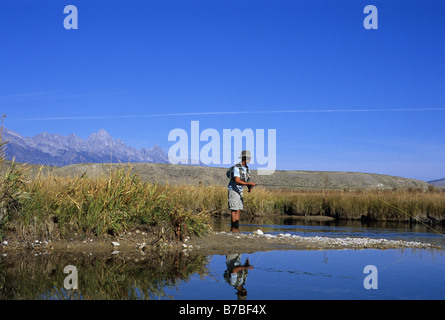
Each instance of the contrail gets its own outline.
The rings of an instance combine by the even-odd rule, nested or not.
[[[238,111],[225,111],[203,112],[193,112],[171,113],[146,114],[132,115],[115,115],[109,116],[105,115],[91,116],[80,116],[58,117],[23,118],[15,119],[10,119],[10,121],[51,121],[74,120],[85,120],[108,119],[142,118],[157,117],[191,116],[218,115],[228,115],[251,114],[262,114],[307,113],[355,113],[378,112],[402,112],[425,111],[445,111],[445,108],[392,108],[388,109],[309,109],[287,110]]]

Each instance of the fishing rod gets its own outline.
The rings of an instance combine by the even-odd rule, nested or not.
[[[321,187],[315,186],[310,187],[301,185],[297,185],[279,184],[274,184],[258,183],[254,183],[256,184],[255,187],[257,186],[274,187],[280,187],[293,188],[312,189],[326,189],[325,187]],[[251,188],[253,188],[252,186]]]
[[[401,208],[386,201],[366,190],[361,189],[361,191],[373,197],[391,207],[403,213],[407,216],[411,218],[414,218],[412,214],[409,213]],[[279,187],[283,186],[288,187],[299,187],[309,189],[306,187],[292,185],[294,186],[275,184],[266,184],[260,183],[255,185],[256,186],[270,186]],[[445,234],[439,231],[427,224],[422,221],[419,222],[434,232],[442,236],[443,237],[445,237]],[[323,189],[327,189],[320,187],[314,187],[316,188]],[[250,187],[250,189],[252,188],[254,187]]]

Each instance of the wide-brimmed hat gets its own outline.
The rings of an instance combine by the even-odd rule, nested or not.
[[[242,158],[245,157],[249,159],[251,158],[251,152],[246,150],[244,150],[243,152],[242,150],[240,157],[238,158]]]

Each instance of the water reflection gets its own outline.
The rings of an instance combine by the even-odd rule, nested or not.
[[[249,259],[246,259],[244,264],[242,264],[241,259],[241,252],[236,254],[226,255],[226,269],[224,273],[224,277],[225,281],[231,285],[235,289],[238,300],[245,300],[247,297],[247,291],[245,287],[246,279],[247,281],[248,270],[254,269],[252,265],[250,265]],[[236,227],[231,224],[230,232],[235,233],[239,233],[240,231],[238,224]]]
[[[106,254],[95,256],[84,254],[45,254],[25,253],[27,254],[13,255],[9,254],[5,257],[0,257],[0,300],[13,300],[20,299],[33,300],[70,299],[107,300],[140,299],[148,300],[155,299],[169,299],[173,298],[164,292],[166,288],[173,288],[193,275],[204,276],[208,274],[207,264],[209,258],[205,256],[189,256],[183,253],[171,253],[137,256],[129,258],[121,255],[112,255]],[[74,265],[78,271],[78,290],[66,289],[66,278],[70,276],[63,269],[69,265]]]
[[[384,250],[369,249],[365,250],[332,250],[323,252],[317,250],[277,251],[206,256],[176,253],[137,255],[130,257],[120,255],[109,255],[37,254],[9,255],[0,257],[0,300],[65,300],[69,299],[102,300],[197,300],[208,299],[237,300],[353,299],[441,299],[445,297],[443,274],[445,266],[445,254],[443,250],[408,249]],[[364,269],[368,264],[378,267],[379,290],[366,290],[363,285],[365,276]],[[78,273],[76,289],[66,289],[74,284],[65,270],[68,265],[75,266]]]
[[[412,249],[386,250],[368,249],[364,250],[294,251],[278,251],[206,256],[182,252],[154,252],[113,255],[109,252],[98,254],[49,253],[45,254],[31,252],[0,255],[0,300],[14,300],[18,299],[37,300],[65,299],[108,300],[231,299],[248,300],[265,299],[441,299],[445,297],[443,274],[445,267],[445,250]],[[230,230],[230,221],[222,221],[219,230],[238,232],[252,232],[260,228],[265,232],[284,232],[339,236],[355,234],[359,236],[375,236],[382,238],[406,237],[409,241],[416,239],[432,242],[437,236],[425,229],[403,228],[379,228],[375,226],[352,226],[321,222],[309,223],[266,225],[260,222],[242,223],[239,228]],[[379,290],[367,290],[363,287],[364,269],[368,265],[375,265],[379,271]],[[77,279],[73,273],[65,272],[69,269],[77,271]]]
[[[391,240],[417,241],[431,243],[445,248],[445,225],[427,225],[419,223],[389,222],[378,222],[344,221],[341,220],[331,221],[303,219],[302,217],[276,216],[272,218],[261,218],[263,217],[252,218],[242,217],[239,228],[235,229],[230,229],[230,221],[224,217],[219,217],[212,222],[212,228],[216,231],[247,232],[252,232],[260,229],[265,233],[275,234],[284,233],[289,233],[293,235],[304,236],[343,237],[380,238]]]
[[[235,288],[238,300],[245,300],[247,297],[247,291],[245,287],[246,282],[248,273],[248,270],[254,269],[252,265],[250,265],[249,259],[246,259],[244,264],[241,263],[241,254],[233,254],[229,255],[226,255],[226,265],[227,269],[224,273],[224,278],[231,286]]]

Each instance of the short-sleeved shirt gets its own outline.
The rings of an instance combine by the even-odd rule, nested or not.
[[[231,190],[238,192],[241,196],[243,193],[243,186],[241,185],[237,185],[235,181],[234,177],[241,177],[239,168],[236,166],[234,166],[233,171],[233,178],[229,180],[228,189]],[[243,170],[247,170],[247,168],[243,166]]]

